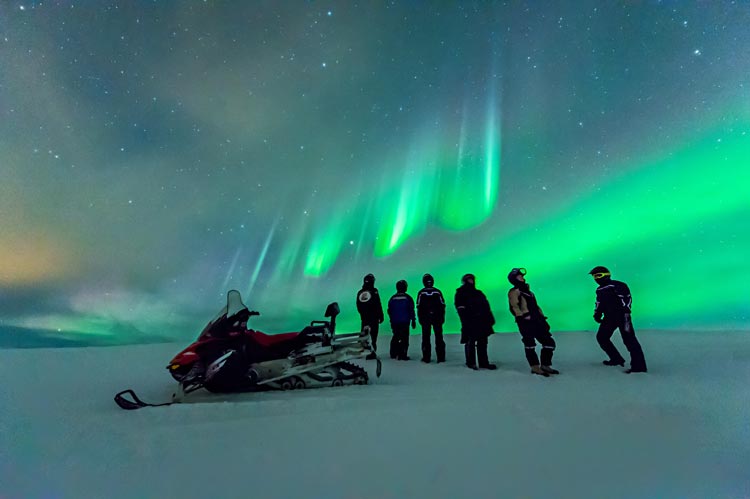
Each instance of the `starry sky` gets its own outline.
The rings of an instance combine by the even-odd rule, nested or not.
[[[458,329],[452,298],[463,274],[473,272],[495,311],[498,331],[516,331],[507,306],[508,270],[521,265],[555,331],[591,330],[595,284],[587,273],[594,265],[606,265],[632,288],[635,328],[736,329],[747,328],[750,230],[750,3],[666,1],[459,2],[27,1],[0,2],[0,346],[91,345],[192,339],[224,303],[227,290],[237,288],[250,308],[262,311],[253,325],[267,332],[297,330],[320,316],[330,300],[341,303],[340,330],[359,328],[354,299],[366,272],[374,273],[384,301],[395,292],[395,281],[406,278],[412,296],[419,290],[422,273],[431,272],[449,302],[447,330]]]

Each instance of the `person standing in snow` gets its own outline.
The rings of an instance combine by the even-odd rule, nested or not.
[[[390,347],[390,355],[392,359],[403,360],[410,360],[408,355],[409,337],[409,324],[413,330],[416,326],[415,307],[413,298],[406,293],[407,289],[407,281],[401,280],[396,283],[397,293],[390,298],[387,308],[393,334]]]
[[[635,335],[632,323],[631,314],[632,297],[628,286],[623,282],[611,279],[611,273],[606,267],[596,266],[589,272],[593,277],[598,285],[596,292],[596,301],[594,315],[594,320],[600,324],[596,337],[600,346],[610,358],[602,363],[608,366],[624,366],[625,360],[612,342],[611,338],[615,330],[619,328],[623,341],[631,357],[631,367],[624,372],[627,373],[648,372],[642,348]]]
[[[375,279],[374,275],[370,273],[365,276],[363,280],[363,285],[357,295],[357,309],[361,318],[361,326],[363,331],[366,326],[369,326],[373,349],[373,353],[367,356],[367,360],[376,358],[377,344],[377,340],[379,329],[379,324],[383,322],[384,317],[381,300],[377,288],[374,287]]]
[[[550,333],[550,327],[534,295],[525,279],[526,269],[522,268],[513,268],[507,277],[513,287],[509,290],[508,295],[510,312],[514,317],[520,332],[525,349],[525,354],[532,373],[544,376],[551,374],[559,374],[559,372],[551,367],[553,354],[555,347],[555,342]],[[541,356],[541,364],[536,352],[536,340],[542,345]]]
[[[440,290],[434,287],[434,278],[429,273],[423,275],[422,281],[424,286],[418,293],[416,305],[419,322],[422,328],[422,340],[421,344],[422,354],[422,362],[426,363],[430,363],[431,359],[431,341],[430,343],[431,330],[434,330],[435,338],[435,350],[437,363],[445,362],[445,343],[443,339],[443,325],[445,318],[445,302],[442,294]]]
[[[466,367],[476,370],[482,368],[493,370],[498,366],[489,363],[487,349],[488,337],[494,333],[493,328],[495,320],[485,295],[475,287],[475,275],[467,274],[462,277],[462,286],[457,289],[455,294],[454,303],[461,322],[461,342],[465,348]]]

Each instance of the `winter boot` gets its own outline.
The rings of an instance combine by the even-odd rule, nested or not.
[[[445,347],[443,344],[442,348],[436,348],[436,353],[437,363],[445,362]]]
[[[541,366],[537,365],[533,365],[535,366],[531,366],[531,373],[539,375],[546,377],[549,377],[549,374],[543,370],[542,370]]]
[[[466,367],[473,370],[478,371],[479,369],[476,365],[466,364]]]
[[[606,360],[602,362],[603,365],[610,366],[618,366],[623,367],[625,363],[624,361],[616,361],[610,360]]]
[[[542,365],[541,368],[541,370],[548,374],[559,374],[559,371],[555,369],[550,366]]]
[[[488,363],[484,363],[479,365],[480,368],[490,370],[496,370],[497,368],[498,367],[494,364]]]
[[[637,373],[644,373],[648,372],[646,368],[641,369],[637,369],[631,368],[624,371],[626,374]]]
[[[425,363],[430,363],[431,359],[431,347],[427,345],[425,345],[423,340],[422,349],[421,347],[422,355],[421,361]]]

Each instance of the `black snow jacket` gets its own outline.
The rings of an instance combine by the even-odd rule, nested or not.
[[[425,287],[418,292],[416,305],[417,309],[417,313],[420,324],[443,324],[445,319],[445,311],[446,305],[442,294],[440,290],[434,287]]]
[[[484,293],[472,286],[464,284],[456,290],[454,302],[457,311],[462,324],[461,333],[461,343],[465,343],[470,340],[475,340],[487,337],[494,333],[493,328],[495,321],[488,302]]]
[[[377,288],[372,287],[368,288],[363,287],[357,294],[357,309],[360,315],[362,322],[367,323],[382,323],[384,319],[384,315],[381,300]]]
[[[625,314],[631,314],[632,298],[628,286],[623,282],[611,279],[604,279],[599,282],[599,286],[596,291],[596,301],[594,315],[595,319],[601,320],[603,315],[605,320],[608,319],[620,320]]]

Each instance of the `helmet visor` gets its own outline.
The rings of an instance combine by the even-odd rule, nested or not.
[[[592,275],[594,279],[601,279],[603,278],[612,275],[608,272],[599,272],[592,274]]]

